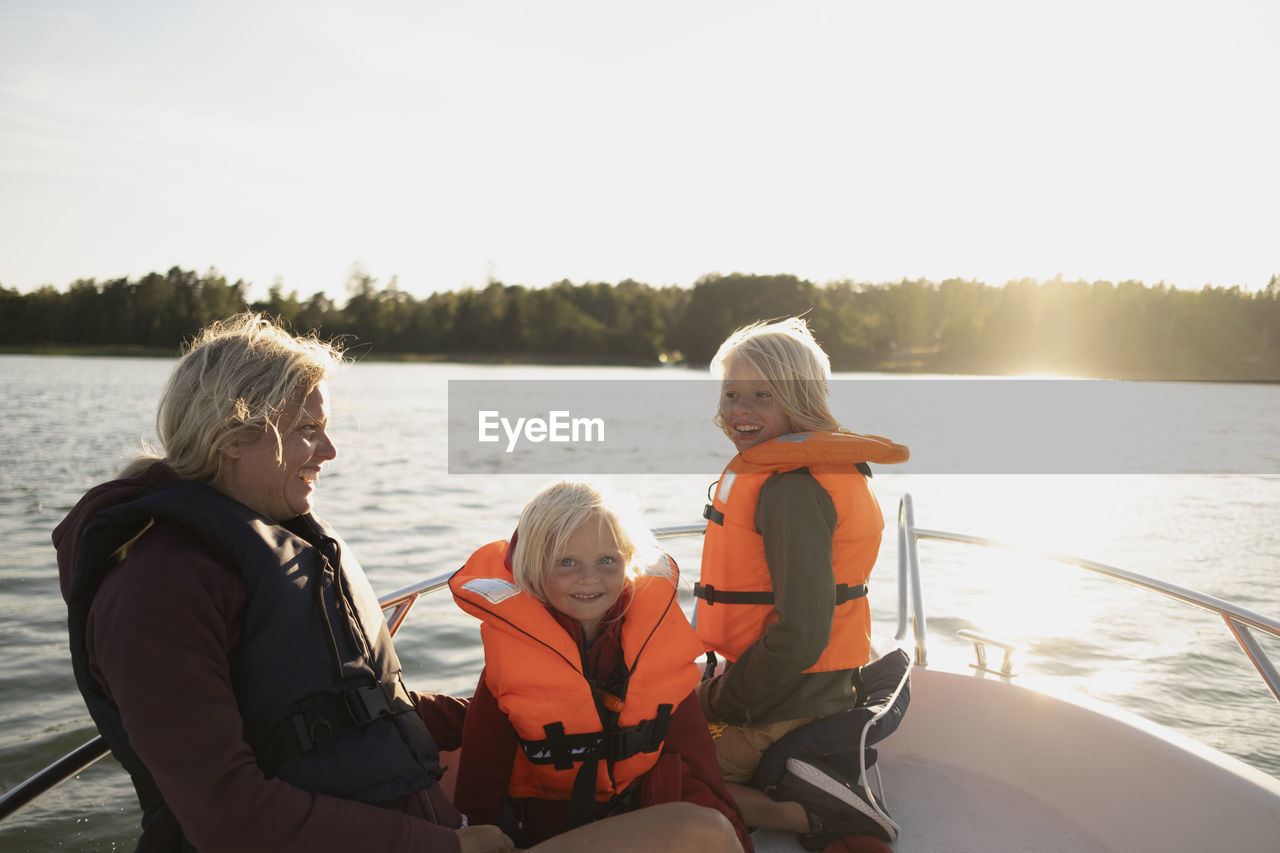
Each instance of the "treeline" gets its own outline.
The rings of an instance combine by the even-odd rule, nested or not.
[[[661,362],[707,363],[726,334],[747,322],[805,313],[837,370],[890,370],[1003,374],[1032,372],[1103,377],[1280,380],[1280,275],[1261,292],[1215,287],[1191,291],[1137,282],[1017,281],[998,287],[960,279],[869,284],[843,281],[820,285],[789,275],[712,275],[690,287],[655,287],[628,279],[617,284],[560,282],[542,289],[492,282],[482,289],[441,292],[420,299],[355,270],[341,306],[321,292],[304,299],[276,284],[264,300],[246,302],[248,285],[211,272],[202,275],[176,268],[136,280],[76,281],[63,291],[49,285],[27,294],[0,287],[0,346],[10,349],[96,348],[109,351],[143,348],[170,352],[207,322],[249,308],[277,316],[297,330],[342,337],[359,357],[413,357],[654,364]]]

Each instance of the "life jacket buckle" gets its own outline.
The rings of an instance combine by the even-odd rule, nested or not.
[[[630,727],[614,729],[608,732],[605,748],[605,756],[611,761],[620,761],[641,753],[655,752],[661,748],[668,732],[673,706],[669,704],[663,704],[658,707],[655,717]]]
[[[392,711],[387,699],[379,685],[373,685],[351,689],[343,693],[343,699],[347,709],[354,723],[358,726],[363,726],[377,719],[392,716]]]

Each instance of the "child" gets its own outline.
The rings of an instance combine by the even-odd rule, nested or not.
[[[480,618],[486,659],[464,727],[454,804],[474,823],[498,823],[521,848],[597,819],[655,804],[682,801],[715,808],[729,820],[747,853],[752,845],[740,815],[724,787],[705,719],[694,691],[702,646],[676,601],[676,569],[644,525],[615,509],[595,487],[579,482],[560,482],[540,492],[525,508],[510,542],[495,542],[478,549],[449,583],[459,607]]]
[[[871,657],[866,583],[877,557],[883,526],[881,511],[869,484],[867,462],[896,463],[908,458],[908,448],[875,436],[863,436],[844,431],[829,410],[830,361],[800,317],[738,329],[723,343],[712,363],[712,372],[723,380],[716,421],[739,451],[720,477],[707,517],[697,609],[697,633],[710,651],[711,666],[697,690],[707,719],[726,724],[716,740],[716,752],[728,786],[750,825],[790,830],[815,836],[813,849],[841,834],[873,834],[891,842],[898,829],[861,791],[856,775],[820,762],[790,760],[781,779],[753,780],[775,796],[748,785],[765,750],[782,736],[807,723],[850,708],[859,702],[859,670]],[[721,672],[715,673],[715,652],[731,661]]]

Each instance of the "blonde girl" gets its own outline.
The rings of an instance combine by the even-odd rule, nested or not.
[[[723,784],[704,716],[694,692],[701,645],[676,601],[676,569],[638,518],[589,483],[565,481],[544,489],[525,506],[511,540],[494,542],[477,550],[450,582],[459,607],[480,618],[486,662],[465,720],[455,803],[473,822],[498,824],[520,847],[538,843],[615,815],[640,814],[643,807],[690,803],[723,822],[731,846],[750,849],[749,835]]]
[[[857,782],[846,770],[814,761],[781,778],[759,779],[754,774],[763,752],[785,734],[809,722],[851,708],[858,702],[858,670],[871,658],[866,583],[877,558],[884,522],[870,485],[868,464],[905,461],[908,449],[884,438],[854,434],[841,426],[830,410],[830,362],[803,320],[797,317],[739,328],[722,344],[711,365],[721,385],[715,421],[738,451],[723,472],[708,508],[696,625],[706,647],[729,663],[700,682],[698,690],[707,719],[726,724],[715,745],[721,768],[749,824],[830,837],[848,832],[867,832],[891,841],[897,828],[869,818]]]

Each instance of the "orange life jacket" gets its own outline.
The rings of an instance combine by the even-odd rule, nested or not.
[[[630,672],[624,698],[604,697],[618,713],[616,725],[604,725],[591,686],[584,674],[580,647],[540,601],[518,589],[504,562],[508,543],[499,541],[481,547],[449,581],[458,606],[481,619],[487,683],[517,733],[522,748],[515,755],[508,792],[514,797],[571,800],[575,779],[584,762],[597,758],[595,801],[607,802],[657,763],[671,713],[691,693],[699,678],[695,661],[704,649],[676,601],[677,568],[668,558],[669,576],[649,573],[635,580],[621,630],[622,659]]]
[[[700,582],[697,586],[697,633],[708,648],[734,661],[780,617],[773,605],[773,591],[761,534],[755,529],[755,512],[761,486],[775,474],[806,467],[832,500],[837,516],[831,548],[837,603],[826,651],[805,672],[841,670],[862,666],[870,660],[870,617],[865,586],[877,558],[884,524],[879,504],[866,478],[855,467],[858,462],[895,463],[909,458],[908,448],[883,438],[845,433],[812,432],[782,436],[743,451],[730,461],[719,481],[712,503],[708,505]]]

